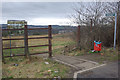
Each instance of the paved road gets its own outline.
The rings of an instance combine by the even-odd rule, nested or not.
[[[79,73],[78,72],[77,78],[118,78],[118,66],[120,66],[120,61],[118,62],[114,62],[101,67],[96,68],[85,72]],[[119,76],[120,76],[120,75],[119,74]]]

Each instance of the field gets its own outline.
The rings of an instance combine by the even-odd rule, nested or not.
[[[59,49],[65,46],[66,45],[71,45],[76,43],[73,41],[73,40],[66,36],[60,35],[53,35],[52,44],[53,54],[55,54],[54,51],[55,50]],[[48,44],[48,39],[31,39],[33,40],[28,40],[28,45],[30,46],[37,45],[41,45]],[[47,51],[48,51],[48,47],[38,47],[34,48],[29,48],[29,52],[32,53],[40,52]],[[24,46],[24,42],[21,40],[17,40],[15,41],[11,41],[12,47],[20,47]],[[15,53],[20,54],[24,54],[24,49],[13,49],[11,50],[13,54],[17,54]],[[10,41],[4,41],[3,43],[3,47],[10,47]],[[2,52],[6,55],[10,55],[10,50],[5,50]],[[31,37],[39,37],[48,36],[46,35],[43,35],[39,36],[28,36]],[[19,36],[19,38],[22,38],[22,36]],[[11,38],[15,38],[17,37],[13,37]],[[10,38],[8,37],[7,37],[5,38]]]
[[[60,78],[65,77],[63,78],[67,77],[71,77],[67,74],[69,74],[70,69],[69,67],[62,64],[60,64],[50,59],[40,57],[40,54],[38,57],[38,55],[36,56],[32,56],[32,61],[30,61],[26,59],[23,57],[7,58],[5,58],[5,60],[6,64],[3,64],[3,78],[28,78],[26,77],[31,78],[47,78],[62,77]],[[57,51],[55,50],[61,50],[59,49],[64,48],[65,45],[71,45],[76,43],[68,37],[64,35],[65,36],[61,35],[53,35],[52,43],[53,55],[59,54],[55,52]],[[46,39],[36,39],[32,40],[29,40],[29,46],[33,45],[37,45],[48,44],[48,40]],[[29,48],[29,52],[32,53],[39,52],[48,51],[48,47],[38,47],[36,48]],[[21,40],[17,41],[12,41],[12,47],[17,47],[24,46],[24,42]],[[18,49],[13,49],[11,50],[12,54],[24,54],[24,49],[20,49],[22,48]],[[10,43],[9,41],[5,41],[3,44],[3,47],[9,47]],[[4,55],[5,56],[10,55],[10,50],[5,50],[3,51]],[[38,35],[34,36],[28,36],[31,37],[35,37],[46,36],[48,35],[43,35],[37,36]],[[20,39],[23,36],[19,36]],[[50,64],[46,64],[47,61]],[[10,37],[6,37],[4,38],[8,38]],[[17,37],[13,37],[11,38],[15,38]]]

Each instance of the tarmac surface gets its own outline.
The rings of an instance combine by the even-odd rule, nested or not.
[[[76,56],[68,56],[62,55],[58,55],[52,58],[55,59],[57,61],[72,67],[76,69],[77,70],[83,70],[88,69],[99,65],[101,65],[96,62],[83,59],[75,57]]]
[[[80,73],[77,74],[77,78],[119,78],[117,77],[120,76],[119,74],[118,76],[118,73],[119,69],[118,66],[120,66],[120,61],[118,62],[113,62],[108,64],[104,66],[99,67],[91,70]]]

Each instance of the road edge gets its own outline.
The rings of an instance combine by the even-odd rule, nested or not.
[[[77,74],[80,73],[94,69],[102,66],[105,66],[107,64],[101,64],[101,65],[87,69],[83,70],[76,71],[74,74],[74,77],[73,75],[74,80],[77,80]]]

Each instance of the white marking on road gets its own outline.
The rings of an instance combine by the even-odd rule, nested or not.
[[[82,59],[78,59],[81,60],[88,62],[86,61],[96,64],[100,64],[98,63],[93,61]]]
[[[75,79],[73,80],[77,80],[77,74],[80,73],[91,70],[105,65],[107,64],[104,64],[94,67],[88,69],[82,70],[75,72],[73,78]]]
[[[76,60],[80,60],[93,63],[96,64],[100,64],[98,63],[93,61],[82,59],[78,59]],[[68,56],[72,58],[74,57]]]

